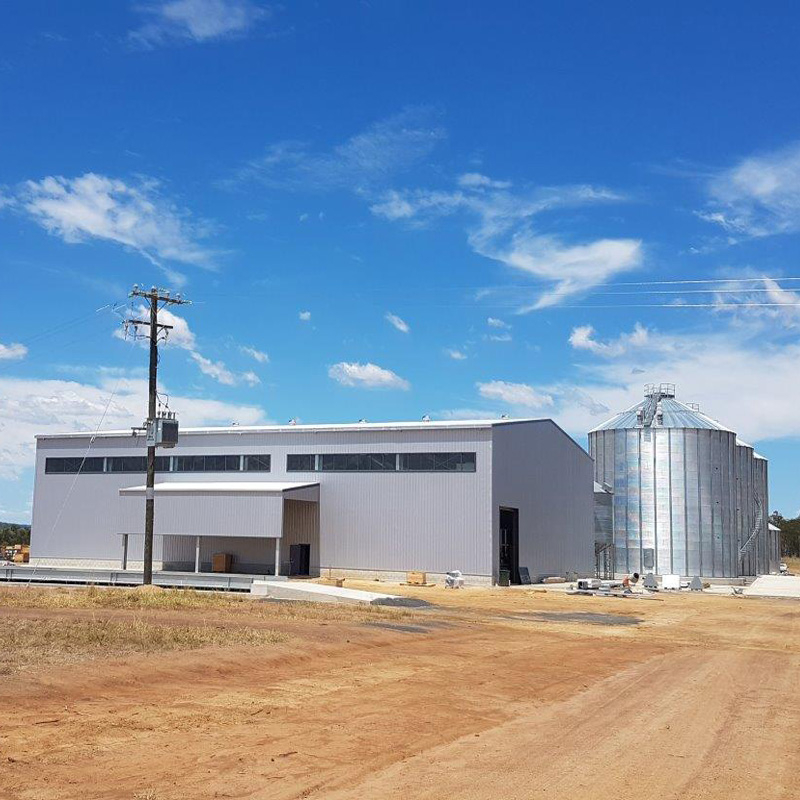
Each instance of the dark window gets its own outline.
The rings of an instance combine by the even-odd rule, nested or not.
[[[351,453],[349,454],[321,454],[321,471],[346,471],[351,472],[362,471],[369,472],[396,471],[396,453]]]
[[[362,456],[366,463],[365,469],[372,471],[392,471],[396,470],[397,455],[393,453],[375,453]]]
[[[45,463],[45,472],[49,474],[99,473],[103,473],[103,457],[89,457],[85,458],[77,457],[69,457],[67,458],[46,458]]]
[[[315,471],[315,456],[312,454],[287,454],[287,471]]]
[[[204,456],[178,456],[177,461],[176,470],[182,472],[200,472],[204,471]]]
[[[476,455],[473,451],[465,453],[406,453],[400,455],[400,470],[405,471],[426,471],[447,472],[451,471],[464,472],[474,472],[476,468]]]
[[[86,457],[83,461],[80,467],[80,473],[102,473],[104,470],[104,457]]]
[[[195,456],[177,456],[177,471],[186,472],[215,472],[240,471],[240,456],[236,455],[199,455]]]
[[[250,472],[269,472],[271,469],[271,456],[268,454],[263,454],[261,455],[246,455],[244,458],[244,470]]]
[[[147,466],[147,456],[125,456],[123,457],[111,457],[107,458],[107,471],[117,473],[142,473],[146,472]],[[168,472],[170,468],[168,456],[156,456],[155,465],[157,472]]]
[[[207,472],[221,472],[226,470],[226,456],[222,455],[208,455],[203,457],[202,471]],[[237,459],[237,470],[238,468],[238,463],[239,459]]]
[[[129,473],[134,472],[146,472],[146,456],[125,456],[123,457],[112,457],[108,459],[108,471],[111,472]]]

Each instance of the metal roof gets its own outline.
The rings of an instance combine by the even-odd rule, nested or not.
[[[276,494],[289,491],[319,486],[318,482],[256,482],[228,481],[208,482],[177,481],[156,483],[154,488],[156,493],[194,493],[198,492],[221,493],[263,493]],[[143,494],[146,489],[145,485],[122,488],[118,491],[121,495],[130,494]]]
[[[635,429],[645,427],[642,420],[652,408],[653,404],[657,403],[661,413],[652,415],[652,428],[708,429],[719,430],[731,432],[730,429],[700,411],[669,396],[655,397],[651,395],[596,427],[591,432],[620,429]]]
[[[332,423],[322,424],[275,424],[252,426],[239,425],[186,428],[181,427],[180,435],[215,433],[301,433],[414,430],[447,429],[475,429],[514,424],[547,421],[549,418],[516,418],[510,419],[496,418],[489,419],[383,422]],[[132,437],[131,429],[98,432],[90,431],[79,431],[54,434],[36,434],[35,439],[90,438],[101,438],[127,436]]]

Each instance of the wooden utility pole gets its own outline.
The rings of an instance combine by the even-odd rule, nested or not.
[[[149,320],[129,319],[125,321],[126,326],[149,326],[149,354],[148,415],[145,426],[148,443],[147,452],[146,495],[143,565],[143,584],[148,585],[152,583],[152,569],[153,553],[155,464],[157,443],[155,433],[157,414],[157,390],[158,344],[162,331],[164,340],[173,326],[158,323],[159,302],[165,305],[182,305],[190,302],[177,294],[172,296],[169,291],[155,287],[147,291],[135,285],[130,293],[130,297],[138,297],[149,302]]]

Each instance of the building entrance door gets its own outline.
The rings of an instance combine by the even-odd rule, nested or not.
[[[298,576],[309,575],[310,571],[310,544],[304,543],[299,544],[294,544],[290,545],[290,576]]]
[[[499,571],[508,571],[509,583],[514,584],[520,584],[519,567],[519,510],[514,508],[500,508]]]

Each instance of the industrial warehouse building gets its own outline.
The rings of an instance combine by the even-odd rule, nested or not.
[[[519,567],[527,567],[531,576],[591,574],[594,569],[592,460],[586,452],[550,420],[495,420],[406,423],[374,423],[182,429],[176,448],[159,451],[156,467],[154,567],[162,570],[210,571],[214,553],[230,554],[233,572],[404,578],[406,571],[419,570],[435,576],[459,569],[470,583],[492,583],[507,569],[512,582],[519,581]],[[38,436],[31,547],[31,562],[41,565],[110,568],[141,568],[144,521],[145,444],[142,436],[118,431]]]
[[[595,520],[597,564],[613,563],[616,574],[633,572],[728,578],[778,572],[780,557],[779,531],[768,525],[768,487],[767,460],[737,438],[737,434],[694,407],[677,401],[674,384],[647,385],[643,400],[589,432],[589,448],[595,464]]]

